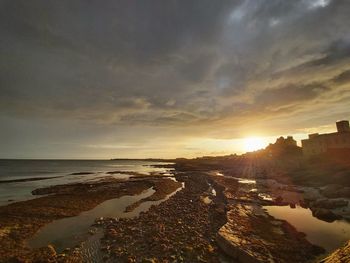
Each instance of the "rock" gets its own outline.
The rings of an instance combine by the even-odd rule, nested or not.
[[[335,214],[330,210],[323,208],[311,208],[312,214],[315,217],[319,219],[323,220],[327,222],[332,222],[336,220],[341,218],[342,217]]]
[[[239,262],[247,263],[268,262],[271,260],[270,253],[266,247],[257,236],[251,235],[247,235],[242,232],[251,232],[243,226],[238,227],[236,222],[237,214],[241,216],[239,218],[243,223],[249,222],[251,214],[251,210],[247,207],[239,205],[235,209],[228,211],[227,217],[228,221],[225,225],[220,228],[217,237],[216,241],[218,245],[224,252],[235,260]]]
[[[208,247],[208,251],[209,253],[213,253],[214,251],[214,250],[213,246],[209,244]]]
[[[280,196],[279,195],[276,199],[276,203],[282,203],[283,202],[283,198]]]
[[[315,201],[310,203],[310,206],[313,207],[321,208],[332,209],[340,207],[343,207],[348,205],[348,201],[341,199],[319,199]]]
[[[49,188],[40,188],[36,189],[31,192],[34,195],[43,195],[52,194],[54,191],[52,187],[47,187]]]
[[[326,258],[319,262],[322,263],[345,263],[350,262],[350,241],[348,241],[344,246],[338,249]]]
[[[133,258],[135,257],[130,256],[127,258],[127,262],[129,263],[133,263],[137,261]]]
[[[92,172],[75,172],[73,173],[69,174],[71,175],[86,175],[95,174]]]
[[[305,200],[300,200],[299,203],[299,205],[303,208],[307,209],[309,207],[307,203],[308,202],[303,201]]]
[[[329,198],[337,198],[341,197],[350,198],[350,187],[344,187],[340,185],[332,184],[334,185],[327,185],[323,190],[322,188],[321,193],[325,196]]]
[[[55,249],[52,245],[48,245],[47,248],[50,254],[54,256],[58,255],[57,254]]]
[[[156,259],[152,258],[145,258],[147,259],[143,259],[142,262],[143,263],[156,263],[157,262]]]
[[[241,244],[242,240],[231,235],[231,236],[226,235],[222,233],[219,233],[216,240],[219,247],[228,255],[239,262],[248,263],[255,263],[264,262],[264,260],[254,255],[253,251],[242,249]]]

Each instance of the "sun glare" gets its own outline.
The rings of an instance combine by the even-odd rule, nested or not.
[[[249,138],[245,138],[244,141],[244,145],[245,151],[250,152],[258,150],[264,148],[266,145],[266,143],[264,139],[263,138],[255,137],[251,137]]]

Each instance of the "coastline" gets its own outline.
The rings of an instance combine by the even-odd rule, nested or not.
[[[30,238],[41,228],[53,221],[64,218],[78,216],[81,212],[90,210],[104,201],[128,195],[137,195],[150,188],[155,187],[159,184],[158,180],[162,180],[163,188],[162,194],[157,194],[156,198],[162,198],[166,194],[173,192],[175,188],[177,189],[180,185],[172,180],[164,178],[157,179],[153,178],[148,179],[140,177],[127,181],[108,178],[108,179],[95,182],[60,185],[33,190],[33,194],[38,195],[46,195],[35,199],[13,203],[5,206],[0,206],[0,262],[6,262],[11,259],[22,260],[29,260],[44,259],[57,255],[54,251],[53,247],[45,247],[38,249],[30,249],[27,245],[26,241]]]
[[[59,252],[51,245],[35,249],[28,247],[27,240],[33,237],[38,230],[55,220],[77,216],[82,212],[90,210],[105,201],[128,195],[137,195],[150,188],[156,190],[153,194],[128,206],[125,211],[131,211],[148,201],[163,201],[143,212],[134,218],[101,218],[96,220],[92,234],[101,232],[101,249],[104,261],[112,262],[117,258],[125,262],[139,262],[140,258],[153,262],[159,262],[175,260],[187,262],[218,262],[222,259],[237,260],[244,262],[255,259],[261,262],[272,259],[287,262],[292,259],[296,262],[303,262],[317,260],[317,256],[324,255],[323,249],[310,243],[305,236],[286,221],[273,218],[261,208],[269,202],[258,195],[245,192],[236,177],[223,175],[205,167],[182,162],[171,165],[156,165],[156,167],[175,168],[174,174],[176,179],[164,174],[152,174],[146,175],[133,172],[124,172],[131,174],[128,180],[119,180],[107,177],[94,182],[66,184],[36,189],[33,194],[46,195],[35,199],[16,203],[0,207],[0,238],[3,245],[0,249],[0,263],[12,260],[24,261],[83,262],[82,245]],[[167,195],[173,195],[168,199],[164,199]],[[178,190],[183,183],[185,188]]]

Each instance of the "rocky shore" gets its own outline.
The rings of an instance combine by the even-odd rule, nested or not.
[[[345,263],[350,262],[350,241],[349,241],[342,247],[333,252],[333,253],[323,260],[319,262],[321,263]]]
[[[340,198],[335,192],[340,189],[334,186],[320,188],[316,194],[302,190],[291,184],[282,184],[270,179],[257,181],[236,178],[228,171],[214,171],[209,167],[199,167],[187,162],[185,166],[176,164],[174,173],[176,180],[167,174],[152,174],[146,175],[135,172],[129,174],[128,180],[120,180],[107,176],[97,181],[53,186],[34,190],[32,194],[42,196],[29,201],[19,202],[0,207],[0,262],[86,262],[84,251],[99,250],[95,262],[312,262],[317,260],[317,256],[324,253],[324,249],[308,242],[304,234],[299,232],[287,222],[273,218],[261,207],[265,205],[291,205],[300,202],[311,208],[316,217],[317,211],[331,211],[341,209],[348,204],[346,200],[326,198],[328,197]],[[27,242],[39,229],[54,220],[76,216],[82,212],[90,210],[104,201],[128,195],[138,195],[151,187],[154,193],[133,203],[125,208],[125,212],[131,212],[147,201],[160,201],[146,211],[133,218],[97,218],[90,231],[91,237],[80,245],[66,249],[58,254],[52,245],[36,249],[30,248]],[[348,250],[347,246],[323,262],[338,262],[330,259],[338,257],[347,258],[343,255]],[[248,186],[252,181],[257,189]],[[259,191],[266,193],[268,197],[264,196]],[[166,168],[172,168],[168,163]],[[120,173],[116,171],[108,174]]]
[[[106,231],[105,236],[102,241],[104,250],[106,251],[106,258],[107,262],[181,262],[219,262],[219,258],[221,254],[216,243],[216,234],[219,229],[226,221],[225,214],[225,207],[222,200],[216,202],[220,197],[214,197],[213,203],[207,204],[203,201],[202,197],[209,195],[207,178],[199,174],[184,175],[177,175],[177,180],[185,182],[185,188],[166,201],[157,206],[153,206],[145,213],[141,213],[138,218],[113,220],[105,219],[104,224]]]
[[[156,191],[155,196],[159,198],[172,192],[182,184],[167,178],[135,178],[132,180],[124,181],[108,178],[108,179],[90,183],[82,183],[63,185],[58,185],[45,188],[40,188],[33,191],[33,195],[45,195],[36,199],[15,203],[0,207],[0,262],[40,262],[55,261],[60,258],[57,256],[55,250],[52,246],[45,247],[38,249],[32,249],[28,247],[26,240],[34,235],[40,228],[54,220],[69,217],[76,216],[82,212],[89,210],[106,200],[121,197],[127,195],[137,195],[150,188],[154,187]],[[159,185],[164,186],[161,190],[157,191]]]
[[[220,185],[225,188],[224,193],[228,204],[226,208],[227,210],[227,223],[219,230],[217,238],[218,245],[230,256],[240,262],[306,262],[313,259],[318,255],[325,251],[321,248],[311,244],[305,239],[305,235],[299,232],[287,222],[282,220],[278,220],[268,215],[261,206],[265,201],[246,193],[234,190],[239,187],[234,187],[232,182],[237,180],[234,178],[219,176],[211,176],[215,183]]]
[[[106,262],[226,262],[285,262],[307,262],[325,250],[311,244],[305,239],[305,235],[297,232],[294,228],[285,221],[276,220],[265,213],[258,206],[251,204],[234,203],[238,188],[237,179],[218,176],[209,176],[204,173],[192,172],[178,174],[177,179],[185,183],[185,188],[158,206],[151,207],[149,211],[141,214],[138,218],[117,220],[108,218],[103,220],[102,224],[105,228],[105,235],[102,241]],[[211,186],[215,190],[216,196],[210,190]],[[205,202],[205,198],[209,198],[209,202]]]

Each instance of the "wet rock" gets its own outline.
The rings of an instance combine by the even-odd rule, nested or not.
[[[319,262],[322,263],[346,263],[350,262],[350,241],[348,241],[344,246],[340,248],[335,251],[330,255],[324,259]]]
[[[329,198],[340,198],[338,197],[350,198],[350,187],[344,187],[340,185],[333,184],[331,185],[327,185],[323,190],[322,188],[321,193],[325,196]]]
[[[281,204],[283,202],[283,198],[280,196],[278,196],[275,201],[276,201],[277,204]]]
[[[319,199],[315,201],[310,203],[310,206],[318,208],[335,209],[333,208],[343,207],[348,205],[348,201],[341,199]]]
[[[69,174],[71,175],[86,175],[95,174],[92,172],[76,172],[74,173]]]
[[[299,205],[303,208],[307,209],[309,207],[307,202],[304,200],[300,200],[299,203]]]
[[[320,250],[315,250],[314,246],[305,239],[305,236],[298,232],[290,225],[286,221],[276,220],[269,216],[255,216],[256,210],[256,205],[240,204],[236,204],[229,206],[230,210],[227,213],[227,223],[219,230],[216,242],[222,250],[238,262],[304,262],[311,259],[322,252]]]
[[[25,240],[32,236],[44,225],[55,220],[78,215],[82,212],[89,210],[106,200],[116,198],[127,195],[137,195],[155,185],[152,180],[146,179],[125,182],[113,178],[106,180],[102,180],[86,183],[76,183],[60,185],[55,185],[34,190],[32,194],[47,195],[42,197],[26,201],[13,203],[0,207],[0,237],[1,241],[0,250],[0,262],[7,262],[12,258],[20,258],[24,263],[28,258],[28,262],[38,262],[39,258],[43,262],[49,262],[45,257],[50,258],[50,253],[32,253],[32,249],[25,247]],[[99,227],[110,224],[110,222],[104,222],[104,220],[98,220]],[[67,262],[65,259],[61,262]]]
[[[142,262],[143,263],[156,263],[157,262],[155,258],[145,258],[147,259],[143,259]]]
[[[237,226],[237,223],[233,222],[237,219],[237,213],[241,218],[241,220],[248,221],[249,219],[249,210],[246,210],[244,206],[237,205],[237,209],[228,212],[228,222],[219,230],[216,241],[219,247],[228,255],[239,262],[249,263],[262,262],[266,262],[270,261],[269,252],[264,245],[260,243],[252,236],[247,236],[244,232],[248,230],[243,226]]]
[[[341,219],[341,216],[337,215],[330,210],[329,209],[321,208],[311,208],[312,214],[315,217],[319,219],[323,220],[327,222],[332,222],[336,220]]]
[[[69,253],[71,249],[70,248],[66,248],[62,251],[65,253]]]
[[[55,190],[53,188],[49,187],[47,188],[42,188],[36,189],[31,192],[34,195],[45,195],[54,193]]]
[[[239,262],[246,263],[251,263],[266,262],[266,259],[260,257],[254,253],[254,251],[242,248],[242,244],[246,242],[244,240],[232,235],[227,235],[223,232],[221,232],[218,236],[216,241],[221,249],[228,255]]]
[[[48,245],[47,248],[50,254],[54,256],[58,255],[57,254],[55,249],[52,245]]]
[[[111,256],[111,260],[120,260],[127,263],[128,258],[144,259],[150,262],[184,262],[198,262],[197,256],[203,262],[218,262],[217,245],[210,240],[215,240],[215,236],[225,217],[225,205],[215,206],[217,199],[212,201],[213,205],[207,205],[201,200],[201,196],[206,194],[208,187],[205,177],[200,175],[192,175],[185,178],[186,188],[178,192],[166,201],[157,206],[152,206],[146,213],[140,213],[138,218],[126,219],[124,218],[109,224],[106,230],[104,239],[102,240],[103,246],[110,245]],[[220,210],[224,213],[220,215]]]

